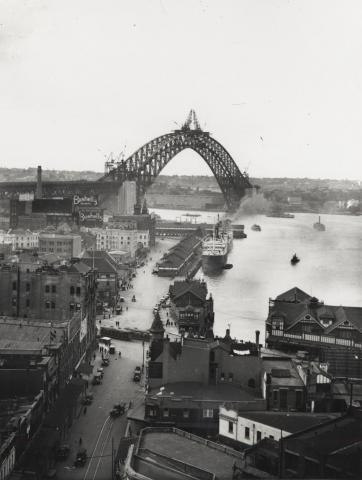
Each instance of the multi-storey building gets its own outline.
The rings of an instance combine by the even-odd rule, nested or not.
[[[21,263],[12,265],[6,264],[1,266],[0,273],[0,315],[23,318],[30,322],[37,320],[49,322],[54,325],[69,321],[78,312],[80,316],[81,336],[84,348],[94,342],[96,334],[95,325],[96,303],[96,275],[93,269],[80,261],[75,261],[71,264],[53,267],[39,265],[38,269],[29,269],[23,270]]]
[[[51,233],[41,232],[39,235],[39,254],[49,253],[53,253],[65,259],[70,259],[75,257],[79,257],[81,253],[81,236],[74,234]]]
[[[108,228],[102,229],[95,228],[89,230],[96,235],[96,240],[97,250],[104,250],[108,251],[115,250],[122,250],[130,253],[133,258],[139,248],[149,248],[150,244],[149,235],[149,230],[139,230],[135,228]]]
[[[133,224],[137,230],[142,231],[148,231],[149,235],[149,246],[151,247],[155,246],[156,226],[156,218],[154,214],[149,214],[145,205],[141,213],[133,215],[114,215],[110,221],[110,225],[113,228],[118,228],[125,229],[129,228],[130,224]]]
[[[38,238],[39,234],[37,232],[33,232],[29,230],[17,229],[11,229],[6,232],[0,233],[0,243],[11,243],[13,250],[25,249],[32,250],[38,248]]]
[[[296,287],[280,295],[274,300],[270,300],[268,317],[266,321],[266,342],[269,347],[291,352],[301,350],[307,351],[313,359],[318,358],[320,362],[328,364],[328,373],[339,376],[362,377],[362,307],[335,306],[327,305]]]
[[[174,282],[170,287],[171,316],[175,319],[179,329],[185,331],[196,333],[203,335],[213,326],[214,321],[213,300],[211,295],[207,298],[208,292],[206,282],[197,280],[187,280]]]

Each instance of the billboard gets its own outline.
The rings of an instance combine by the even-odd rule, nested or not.
[[[73,202],[74,206],[79,206],[77,207],[84,206],[94,206],[94,207],[98,206],[98,197],[95,195],[88,195],[90,196],[84,195],[74,195],[73,198]]]
[[[103,209],[93,208],[82,208],[78,210],[79,219],[79,223],[85,225],[102,225],[103,223]]]

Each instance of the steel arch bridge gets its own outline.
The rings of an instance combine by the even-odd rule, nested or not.
[[[137,185],[137,198],[139,204],[147,189],[155,180],[165,166],[179,153],[185,149],[192,149],[202,157],[213,173],[224,196],[228,209],[233,210],[238,207],[241,199],[252,186],[247,175],[241,173],[234,160],[223,146],[200,128],[195,112],[191,110],[188,119],[180,129],[156,138],[145,144],[125,160],[116,163],[116,167],[112,168],[113,164],[109,165],[109,172],[99,180],[100,182],[111,181],[122,183],[126,180],[135,180]]]

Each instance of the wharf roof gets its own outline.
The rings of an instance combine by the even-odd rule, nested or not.
[[[206,385],[196,382],[177,382],[173,383],[164,384],[164,390],[161,391],[159,388],[154,388],[149,391],[148,397],[155,397],[159,399],[187,397],[192,400],[226,402],[250,402],[261,399],[261,395],[258,395],[259,392],[250,392],[237,385],[228,383],[222,383],[215,385]]]
[[[11,317],[0,317],[0,351],[3,353],[15,351],[38,351],[43,349],[44,345],[50,345],[50,332],[56,333],[55,337],[53,341],[55,345],[60,342],[63,336],[64,330],[67,326],[67,323],[52,323],[34,319],[23,319]]]
[[[281,301],[285,302],[298,303],[309,302],[312,297],[308,294],[299,288],[297,287],[290,288],[292,289],[286,291],[279,295],[274,299],[277,301]]]
[[[241,453],[231,449],[176,429],[144,429],[141,433],[136,457],[133,464],[136,471],[153,480],[170,480],[170,478],[177,480],[200,478],[208,479],[229,480],[233,478],[233,467],[241,462]],[[181,467],[186,464],[195,467],[193,470],[187,469],[183,471]],[[196,469],[203,470],[199,476]]]
[[[326,335],[330,334],[336,328],[341,325],[350,323],[360,332],[362,332],[362,307],[336,306],[325,305],[317,302],[301,303],[289,303],[282,301],[275,301],[273,306],[270,309],[268,319],[269,323],[272,317],[282,317],[284,321],[284,329],[285,331],[291,328],[308,315],[323,329]],[[322,321],[330,320],[332,323],[326,327]]]
[[[257,412],[243,412],[245,411],[239,413],[239,417],[247,419],[291,433],[295,433],[320,424],[332,419],[338,418],[341,415],[337,414],[318,413],[274,412],[269,411],[265,412],[255,411]]]
[[[175,281],[173,285],[170,286],[170,295],[173,300],[178,298],[182,296],[187,293],[191,293],[202,300],[206,300],[207,292],[207,288],[206,283],[198,280],[186,280],[182,281]]]
[[[288,386],[297,386],[304,387],[304,384],[292,360],[288,359],[277,359],[273,360],[269,359],[263,359],[263,367],[266,373],[271,374],[271,380],[273,385]]]
[[[69,268],[69,272],[74,273],[86,274],[87,273],[91,270],[91,268],[86,262],[82,260],[83,261],[74,262]]]

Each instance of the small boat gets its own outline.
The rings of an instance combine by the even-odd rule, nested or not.
[[[301,260],[296,256],[298,255],[294,254],[290,261],[292,265],[298,264],[297,263]]]
[[[259,225],[255,224],[253,225],[252,225],[251,229],[254,231],[261,231],[261,227]]]
[[[233,264],[228,263],[224,265],[223,268],[224,269],[229,269],[233,268]]]
[[[325,231],[326,229],[325,225],[321,223],[320,219],[320,215],[318,218],[318,222],[314,223],[313,228],[319,231]]]

